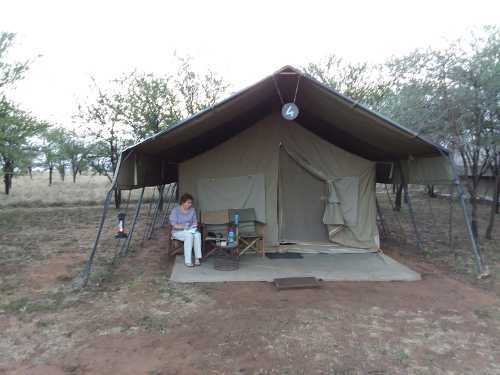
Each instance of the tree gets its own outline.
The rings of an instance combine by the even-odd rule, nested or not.
[[[185,57],[176,56],[181,64],[178,70],[178,78],[175,82],[176,88],[180,94],[179,99],[183,107],[181,111],[189,117],[213,105],[219,101],[223,95],[229,94],[229,90],[233,86],[225,83],[223,79],[218,77],[217,74],[210,70],[207,71],[203,77],[195,73],[190,66],[191,58],[189,55]]]
[[[69,163],[72,174],[73,183],[75,183],[77,174],[83,172],[87,167],[87,159],[91,152],[93,147],[90,142],[86,140],[84,135],[70,130],[67,134],[67,139],[62,146],[62,151],[66,159]]]
[[[4,177],[5,194],[8,195],[12,186],[12,177],[26,166],[31,164],[33,159],[34,151],[38,149],[34,143],[35,137],[39,132],[46,128],[47,124],[39,123],[28,114],[18,109],[3,96],[0,100],[0,165],[2,169],[0,173]]]
[[[91,102],[79,106],[79,116],[87,125],[87,132],[94,140],[92,147],[93,152],[88,154],[89,165],[95,169],[98,173],[107,176],[111,182],[116,169],[121,150],[132,145],[133,141],[130,135],[131,131],[130,127],[126,125],[124,118],[124,99],[120,92],[111,90],[106,91],[99,87],[95,79],[93,77],[91,87],[94,97]],[[121,192],[115,189],[115,207],[119,209],[121,202]]]
[[[6,60],[9,48],[14,44],[16,33],[1,32],[0,35],[0,94],[4,95],[3,90],[4,86],[12,84],[24,78],[24,74],[28,71],[31,63],[30,61],[22,62],[7,62]]]
[[[35,119],[27,113],[19,109],[17,105],[8,99],[5,93],[6,87],[12,87],[15,83],[24,78],[24,74],[28,71],[31,62],[10,62],[6,59],[9,48],[13,45],[15,37],[15,33],[0,32],[0,162],[1,170],[0,174],[4,176],[5,194],[8,195],[12,186],[12,178],[15,173],[27,166],[31,166],[35,153],[35,149],[32,145],[33,138],[39,130],[43,129],[46,125],[37,123]]]
[[[342,58],[337,58],[334,54],[330,54],[323,60],[317,63],[309,63],[307,67],[300,68],[307,74],[315,78],[320,82],[349,97],[373,109],[381,102],[390,91],[390,83],[385,81],[381,74],[381,68],[375,65],[372,66],[367,63],[351,64],[353,63],[343,64]]]
[[[498,150],[494,147],[498,142],[498,136],[500,125],[499,118],[495,115],[500,102],[500,61],[500,36],[498,27],[486,27],[482,33],[472,32],[468,39],[453,41],[445,51],[436,50],[416,51],[406,56],[388,62],[389,76],[394,77],[392,100],[382,113],[414,131],[455,152],[461,160],[463,181],[470,196],[472,208],[471,217],[471,224],[474,236],[478,238],[477,211],[477,192],[479,180],[491,167],[493,162],[498,156]]]
[[[164,130],[177,123],[183,118],[179,108],[179,101],[175,93],[175,88],[171,82],[172,78],[164,76],[157,78],[152,74],[137,73],[135,70],[133,73],[114,81],[126,90],[126,94],[122,97],[123,107],[123,114],[124,122],[131,127],[134,140],[138,142],[150,137]]]

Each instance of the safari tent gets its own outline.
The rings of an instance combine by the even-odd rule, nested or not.
[[[379,237],[377,228],[376,183],[458,185],[458,177],[449,151],[429,141],[289,66],[285,66],[262,80],[166,130],[122,152],[113,183],[114,189],[126,190],[177,182],[180,193],[189,192],[194,196],[201,210],[255,208],[258,219],[266,223],[265,230],[266,251],[374,252],[379,250]]]
[[[376,217],[375,182],[387,183],[455,185],[458,180],[449,151],[436,145],[291,67],[286,66],[260,81],[172,127],[122,152],[114,183],[116,189],[132,189],[178,182],[179,192],[189,192],[195,197],[201,210],[254,207],[259,219],[266,223],[266,247],[297,246],[303,249],[318,247],[325,251],[377,251],[379,247]],[[288,103],[293,103],[294,114],[287,117],[284,107]]]

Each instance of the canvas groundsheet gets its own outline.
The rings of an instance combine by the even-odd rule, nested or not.
[[[255,254],[244,254],[239,261],[239,269],[231,271],[222,271],[214,269],[214,259],[210,256],[198,267],[189,268],[184,265],[184,255],[177,255],[170,280],[183,283],[202,282],[258,281],[273,282],[275,278],[296,277],[313,277],[326,281],[418,281],[422,278],[418,273],[399,263],[384,254],[380,253],[356,254],[302,254],[303,259],[268,259]]]

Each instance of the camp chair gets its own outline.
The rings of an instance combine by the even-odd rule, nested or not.
[[[168,245],[167,250],[168,260],[170,261],[172,257],[173,256],[183,252],[184,250],[184,245],[183,241],[182,241],[172,238],[172,232],[173,228],[171,224],[169,224],[170,229],[169,227]]]
[[[200,213],[200,218],[202,238],[202,249],[203,259],[209,256],[216,249],[212,247],[207,253],[206,244],[208,243],[216,241],[216,233],[221,233],[222,237],[219,239],[223,240],[227,240],[227,236],[229,221],[229,216],[228,211],[226,208],[225,210],[213,211],[206,211],[202,210]]]
[[[238,219],[237,235],[240,246],[239,256],[240,256],[250,249],[261,254],[264,259],[265,255],[265,248],[264,223],[257,221],[254,208],[248,208],[246,209],[229,209],[229,220],[231,225],[234,225],[235,218],[235,214],[238,213]],[[259,240],[261,245],[259,248]]]

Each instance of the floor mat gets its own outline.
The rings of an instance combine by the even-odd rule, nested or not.
[[[170,279],[171,281],[188,283],[193,282],[219,282],[242,281],[262,281],[273,282],[276,278],[299,277],[314,277],[319,280],[330,281],[417,281],[421,279],[418,273],[399,263],[382,253],[369,253],[365,254],[301,254],[304,258],[299,262],[293,259],[278,259],[272,260],[264,258],[257,254],[245,254],[239,258],[239,269],[230,271],[222,271],[214,269],[214,260],[212,256],[203,261],[200,267],[193,267],[189,268],[185,266],[183,253],[177,256]]]
[[[266,253],[266,257],[270,259],[303,259],[303,256],[299,253],[285,252],[287,253]]]

